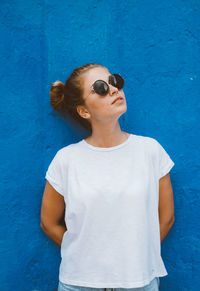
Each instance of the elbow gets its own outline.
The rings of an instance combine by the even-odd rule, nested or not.
[[[171,220],[172,225],[175,221],[175,217],[174,215],[171,219]]]
[[[175,221],[175,217],[173,217],[175,216],[171,217],[171,220],[170,218],[167,224],[169,224],[171,227],[173,225]]]
[[[167,219],[160,219],[160,224],[167,225],[173,226],[171,225],[173,225],[175,221],[175,217],[173,215],[172,217],[166,220]]]
[[[43,231],[46,231],[48,229],[46,228],[44,223],[40,222],[40,226]]]

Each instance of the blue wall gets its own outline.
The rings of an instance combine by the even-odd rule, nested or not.
[[[161,290],[199,290],[200,282],[199,272],[200,264],[199,250],[200,242],[199,204],[200,182],[200,116],[200,80],[200,1],[194,0],[155,1],[157,0],[141,1],[98,0],[24,1],[9,0],[0,2],[1,64],[1,112],[0,110],[2,159],[1,166],[1,235],[0,248],[1,256],[0,289],[6,291],[30,291],[34,290],[47,291],[55,291],[58,283],[58,272],[60,261],[60,249],[40,230],[40,208],[45,182],[44,175],[51,160],[58,149],[86,137],[88,133],[72,120],[65,121],[55,114],[49,104],[49,90],[51,82],[58,80],[65,81],[74,68],[89,62],[103,63],[112,73],[117,72],[123,75],[126,83],[124,90],[126,96],[128,109],[126,114],[119,118],[122,129],[136,134],[154,137],[161,143],[170,155],[175,164],[171,172],[171,179],[173,184],[176,222],[162,244],[162,256],[169,275],[161,278]]]

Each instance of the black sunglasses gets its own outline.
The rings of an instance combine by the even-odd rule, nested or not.
[[[93,84],[92,86],[94,91],[98,94],[102,96],[104,96],[108,94],[109,90],[109,86],[105,81],[101,80],[96,80]],[[115,87],[119,89],[122,89],[124,86],[124,80],[121,76],[120,74],[111,74],[110,76],[109,74],[109,79],[108,83]],[[86,97],[87,98],[90,94]]]

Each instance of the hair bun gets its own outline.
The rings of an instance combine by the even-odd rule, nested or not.
[[[50,101],[51,105],[56,111],[60,111],[63,107],[64,101],[64,92],[65,84],[58,80],[54,82],[53,82],[50,89]]]

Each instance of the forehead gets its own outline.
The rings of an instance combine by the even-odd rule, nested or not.
[[[84,78],[84,85],[85,89],[90,88],[95,81],[101,79],[99,80],[103,80],[107,82],[108,82],[108,76],[111,74],[107,68],[99,67],[91,69],[89,71],[85,73]]]

